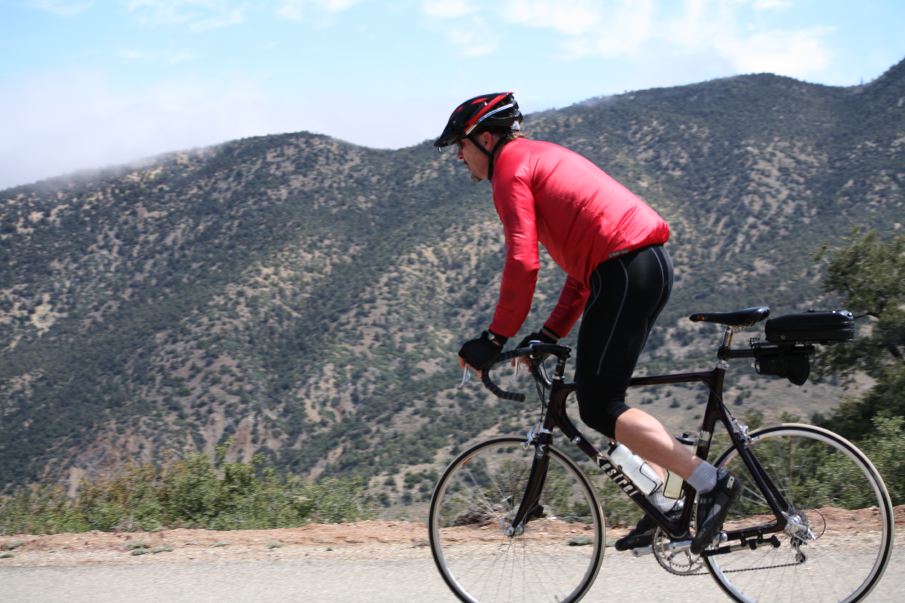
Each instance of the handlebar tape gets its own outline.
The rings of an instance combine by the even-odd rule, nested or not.
[[[509,392],[503,390],[490,380],[489,371],[486,370],[482,372],[482,382],[491,392],[501,399],[522,402],[526,399],[525,395],[521,393]]]
[[[520,402],[525,401],[526,397],[523,393],[508,392],[502,389],[491,380],[489,374],[491,367],[482,372],[482,382],[486,388],[490,390],[493,394],[502,399],[516,401]],[[517,350],[511,350],[500,354],[494,362],[494,366],[504,363],[514,358],[525,355]]]
[[[543,344],[539,342],[532,342],[530,346],[511,350],[500,354],[494,362],[495,366],[516,358],[528,356],[535,353],[548,354],[552,354],[562,359],[569,357],[571,350],[567,347],[554,344]],[[482,372],[482,382],[492,393],[502,399],[523,402],[527,397],[521,393],[508,392],[500,388],[490,379],[489,372],[494,367],[490,367]],[[537,377],[535,366],[531,371]]]

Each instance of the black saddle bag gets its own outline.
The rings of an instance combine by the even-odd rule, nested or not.
[[[770,375],[787,378],[794,385],[802,385],[807,381],[810,371],[810,357],[815,351],[814,345],[798,344],[774,344],[757,342],[752,345],[754,353],[756,371],[763,375]]]
[[[827,312],[813,312],[784,315],[767,321],[765,327],[765,334],[768,342],[780,344],[785,343],[830,343],[853,340],[854,336],[854,320],[851,313],[843,310]]]
[[[752,346],[755,358],[755,369],[761,374],[784,377],[794,384],[801,385],[806,382],[810,371],[810,357],[815,351],[814,344],[826,344],[852,340],[855,332],[853,316],[849,311],[840,310],[828,312],[812,312],[784,315],[767,321],[765,325],[766,342],[754,342]]]

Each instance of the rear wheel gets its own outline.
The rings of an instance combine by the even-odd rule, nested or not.
[[[869,460],[850,442],[827,430],[807,425],[780,425],[752,433],[749,447],[791,507],[786,510],[789,520],[785,529],[750,543],[740,551],[704,557],[709,570],[727,594],[739,601],[856,601],[867,595],[880,579],[889,560],[893,541],[893,520],[891,503],[883,481]],[[717,465],[727,467],[743,481],[743,493],[730,509],[723,530],[772,524],[776,518],[735,449],[731,449],[718,458]],[[738,545],[737,541],[716,546]]]
[[[531,512],[524,528],[511,525],[525,492],[536,448],[517,438],[501,437],[476,445],[455,459],[440,478],[431,501],[429,525],[431,549],[438,568],[449,587],[462,601],[500,602],[513,601],[578,601],[592,585],[601,563],[604,547],[604,521],[597,498],[587,479],[574,463],[555,448],[549,447],[549,463],[539,503]]]

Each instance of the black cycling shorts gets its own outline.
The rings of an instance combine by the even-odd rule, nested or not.
[[[673,285],[673,267],[669,255],[663,246],[657,245],[634,251],[601,263],[592,274],[590,281],[591,292],[584,311],[578,335],[575,378],[581,419],[589,426],[614,439],[616,419],[629,408],[625,402],[627,388],[638,359],[656,319],[668,300]]]

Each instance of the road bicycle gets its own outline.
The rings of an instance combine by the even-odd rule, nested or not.
[[[605,547],[604,515],[595,486],[571,457],[587,457],[657,524],[651,545],[635,553],[652,553],[664,569],[681,576],[711,575],[727,595],[738,601],[854,601],[865,597],[882,577],[890,558],[894,531],[892,505],[884,483],[869,459],[849,441],[825,429],[805,424],[782,424],[752,431],[730,413],[723,399],[723,383],[730,359],[753,358],[759,373],[782,376],[799,385],[806,381],[815,344],[842,341],[853,337],[852,317],[844,311],[781,316],[766,322],[766,341],[751,339],[747,347],[732,349],[733,334],[767,319],[769,308],[757,307],[726,313],[693,314],[692,321],[716,323],[724,327],[716,366],[711,371],[632,377],[631,387],[702,383],[710,390],[699,433],[684,436],[699,458],[709,460],[717,423],[725,430],[728,444],[712,463],[729,469],[743,482],[743,490],[714,541],[698,556],[691,553],[697,493],[684,483],[676,497],[684,502],[680,514],[662,513],[604,451],[598,450],[576,427],[565,409],[576,384],[563,380],[570,348],[538,342],[501,354],[494,368],[517,359],[528,359],[541,403],[540,420],[525,438],[498,436],[476,444],[455,458],[439,479],[432,496],[429,515],[429,538],[434,561],[451,591],[463,601],[578,601],[591,588],[601,566]],[[481,375],[486,387],[502,399],[522,401],[525,394],[506,392],[492,381],[490,368]],[[570,455],[551,444],[557,428],[575,448]]]

